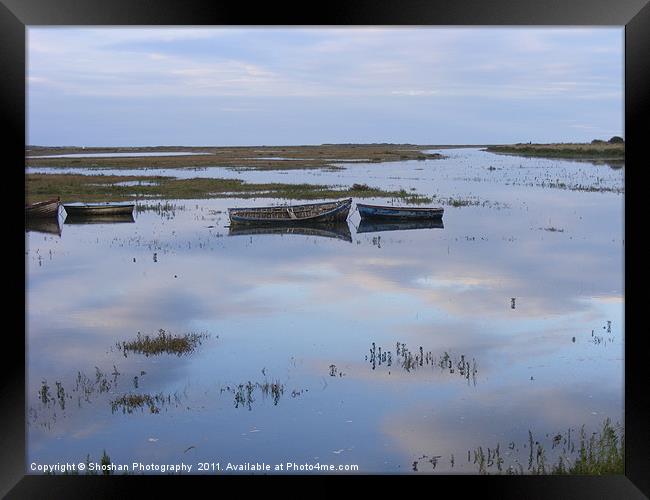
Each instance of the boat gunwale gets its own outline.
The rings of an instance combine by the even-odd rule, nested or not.
[[[321,202],[308,204],[292,205],[280,205],[260,207],[240,207],[228,208],[228,212],[235,211],[256,210],[271,209],[288,208],[311,207],[333,204],[338,206],[342,205],[347,202],[351,203],[353,198],[348,198],[343,200]]]
[[[40,202],[36,202],[31,204],[26,204],[25,207],[26,210],[30,210],[32,209],[45,207],[51,204],[54,205],[54,204],[59,205],[60,201],[59,197],[54,199],[46,200]]]
[[[68,206],[62,205],[68,217],[75,217],[79,218],[90,217],[102,217],[100,216],[108,217],[118,215],[132,215],[135,208],[135,204],[131,204],[127,205],[99,205],[95,206],[77,205]]]
[[[376,205],[357,203],[356,206],[359,207],[363,207],[383,209],[394,211],[406,211],[425,212],[429,212],[433,211],[438,212],[444,212],[444,208],[442,207],[394,207],[383,205]]]
[[[101,209],[130,208],[128,207],[134,208],[136,204],[95,204],[97,205],[89,204],[82,204],[78,205],[68,204],[63,204],[63,208],[82,209]]]

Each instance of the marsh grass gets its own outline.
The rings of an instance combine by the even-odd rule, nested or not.
[[[125,357],[131,352],[147,356],[155,356],[163,354],[175,354],[179,356],[190,354],[209,336],[207,333],[189,333],[181,335],[175,335],[160,328],[156,336],[143,335],[138,331],[136,339],[128,342],[125,341],[116,343],[118,349],[122,351]]]
[[[405,190],[389,191],[363,184],[356,184],[350,187],[308,184],[258,183],[249,183],[239,179],[205,178],[179,179],[172,177],[150,176],[83,175],[75,174],[27,174],[26,179],[26,196],[29,203],[60,196],[62,202],[90,202],[138,200],[143,199],[196,199],[219,198],[255,198],[259,197],[298,200],[332,199],[348,197],[367,198],[374,197],[393,198],[410,203],[430,203],[432,198]],[[123,185],[124,182],[134,183],[138,181],[157,181],[156,185],[135,184]]]
[[[336,168],[340,162],[349,162],[372,163],[445,158],[439,153],[423,153],[422,149],[437,149],[436,145],[390,144],[324,144],[312,146],[284,146],[280,147],[260,146],[232,147],[127,147],[105,148],[55,147],[29,146],[26,150],[26,156],[70,154],[145,152],[183,151],[206,154],[186,156],[118,157],[65,158],[26,158],[27,166],[54,167],[107,168],[116,169],[161,168],[224,167],[261,170],[284,170]],[[267,157],[279,157],[283,159],[269,161]]]
[[[623,427],[619,424],[612,425],[610,419],[606,419],[601,430],[593,433],[587,438],[584,427],[580,429],[580,440],[577,458],[572,461],[560,457],[559,461],[551,468],[551,473],[556,474],[608,475],[613,474],[624,474],[624,457],[625,439]]]
[[[526,470],[519,461],[515,459],[515,463],[504,469],[506,474],[559,475],[624,475],[624,430],[621,424],[613,424],[608,417],[603,421],[602,426],[599,430],[587,435],[584,424],[580,429],[577,443],[572,436],[571,428],[564,434],[559,433],[553,436],[548,444],[551,450],[557,450],[555,454],[555,461],[551,462],[547,456],[547,450],[541,442],[535,440],[530,429],[528,442],[525,447],[528,451],[528,462]],[[503,460],[498,453],[497,455],[501,462],[495,472],[493,466],[497,462],[481,459],[481,448],[474,451],[474,462],[477,466],[480,474],[504,473]],[[515,450],[515,445],[511,442],[508,449]]]
[[[171,403],[171,396],[169,395],[166,397],[161,393],[152,396],[148,394],[127,394],[111,401],[111,411],[114,413],[120,410],[124,413],[132,414],[136,409],[144,410],[145,407],[149,409],[149,413],[156,414],[160,413],[161,406],[166,403]]]
[[[624,430],[620,424],[613,424],[608,417],[602,424],[600,430],[587,435],[584,424],[580,429],[577,442],[571,428],[565,433],[559,433],[552,436],[548,435],[546,446],[534,438],[533,433],[529,429],[527,442],[520,446],[513,441],[503,448],[499,442],[494,448],[480,446],[466,453],[466,463],[475,468],[479,475],[624,475]],[[419,457],[410,464],[413,471],[434,471],[442,459],[440,455],[424,455]],[[457,461],[452,453],[447,461],[453,470]]]

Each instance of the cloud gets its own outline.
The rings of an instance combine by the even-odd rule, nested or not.
[[[395,29],[198,29],[102,29],[30,28],[28,32],[29,76],[57,82],[58,88],[74,94],[116,96],[176,95],[312,96],[389,95],[421,96],[430,95],[457,95],[533,97],[571,91],[584,95],[595,90],[582,83],[593,77],[606,78],[605,84],[621,86],[621,75],[611,75],[598,69],[604,63],[622,65],[622,38],[616,41],[615,31],[599,32],[574,30],[468,29],[403,28]],[[575,83],[561,88],[551,82],[559,76]],[[606,55],[614,41],[621,50],[618,58]]]

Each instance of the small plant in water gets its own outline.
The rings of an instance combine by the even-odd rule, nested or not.
[[[172,403],[172,397],[171,393],[165,396],[162,392],[154,395],[144,394],[127,394],[111,401],[112,414],[121,409],[123,413],[132,413],[138,409],[148,408],[149,412],[153,414],[158,414],[164,405],[168,405]],[[174,393],[174,404],[179,407],[181,400],[178,394]]]
[[[153,356],[163,354],[175,354],[179,356],[192,353],[203,340],[208,337],[208,333],[189,333],[181,335],[175,335],[160,328],[156,336],[142,335],[139,331],[135,340],[127,342],[118,342],[117,346],[123,353],[126,358],[129,352],[133,352],[147,356]]]

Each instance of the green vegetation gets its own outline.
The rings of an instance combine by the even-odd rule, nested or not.
[[[428,197],[404,190],[396,191],[388,191],[365,185],[355,185],[350,188],[341,188],[325,185],[269,183],[264,184],[248,183],[238,179],[201,178],[179,179],[172,177],[165,177],[59,174],[28,174],[26,178],[26,192],[29,203],[46,200],[60,195],[62,203],[79,201],[88,202],[119,201],[145,199],[250,198],[255,197],[301,200],[330,199],[353,197],[363,198],[376,197],[396,198],[409,203],[429,203],[433,200]],[[134,185],[123,185],[124,181]]]
[[[139,331],[135,340],[128,342],[117,343],[117,348],[121,350],[126,358],[130,351],[147,356],[154,356],[162,354],[175,354],[179,356],[191,353],[201,344],[202,340],[206,338],[207,334],[190,333],[181,335],[175,335],[167,332],[161,328],[155,338],[145,334],[143,337]]]
[[[467,450],[467,463],[477,467],[479,474],[536,475],[624,475],[624,431],[621,425],[612,425],[610,419],[605,419],[600,432],[593,432],[588,439],[583,425],[580,431],[577,444],[570,428],[566,433],[549,436],[548,446],[556,456],[556,461],[549,464],[546,450],[542,444],[534,439],[532,432],[528,430],[528,441],[520,447],[513,441],[504,447],[499,443],[493,448],[479,446],[473,450]],[[422,455],[412,462],[412,471],[435,469],[442,459],[441,455]],[[453,469],[457,460],[452,453],[449,459],[449,464]],[[506,464],[506,460],[512,460],[511,464]],[[520,456],[521,451],[525,456]]]
[[[552,438],[552,449],[564,443],[562,452],[555,463],[547,466],[547,459],[544,447],[539,442],[535,442],[529,430],[529,447],[528,474],[576,475],[624,475],[624,434],[623,427],[619,425],[614,426],[609,418],[603,422],[601,431],[593,432],[588,439],[583,425],[580,430],[577,456],[574,457],[576,448],[575,444],[571,440],[570,432],[565,435],[559,434]],[[479,472],[486,473],[486,461],[480,461],[480,453],[478,462]],[[508,468],[508,473],[524,473],[523,466],[519,465],[519,470],[513,467]]]
[[[621,425],[613,426],[610,420],[606,419],[600,432],[594,433],[587,439],[583,425],[580,434],[580,446],[577,458],[573,461],[560,457],[557,464],[552,467],[550,473],[555,474],[609,475],[614,474],[624,474],[624,432]]]
[[[497,153],[511,154],[523,156],[554,158],[596,160],[623,160],[625,157],[625,146],[623,142],[612,141],[608,142],[594,140],[591,144],[569,143],[540,144],[522,143],[512,145],[488,146],[486,150],[490,152]]]

